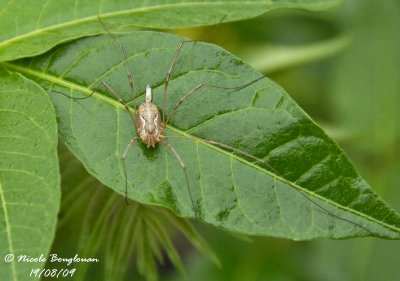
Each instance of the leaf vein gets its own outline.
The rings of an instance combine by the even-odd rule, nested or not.
[[[6,225],[7,241],[8,245],[9,245],[8,249],[10,253],[14,253],[14,249],[11,236],[11,230],[8,212],[8,210],[6,206],[6,201],[3,189],[1,182],[1,177],[0,179],[0,199],[1,199],[4,216],[4,220]],[[17,263],[13,262],[11,263],[11,267],[13,278],[13,280],[18,280],[16,272],[15,264]]]
[[[23,116],[31,122],[43,132],[49,143],[52,143],[51,138],[48,133],[45,129],[46,128],[41,127],[37,121],[27,114],[26,113],[13,110],[5,109],[0,109],[0,112],[6,112],[18,114]]]

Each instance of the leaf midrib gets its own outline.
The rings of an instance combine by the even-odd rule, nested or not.
[[[301,193],[304,193],[312,197],[320,200],[338,208],[339,209],[344,210],[357,215],[394,231],[400,234],[400,229],[394,226],[378,220],[366,214],[354,209],[341,205],[336,202],[324,197],[298,185],[276,174],[269,171],[246,160],[215,145],[210,144],[203,141],[199,138],[193,136],[184,131],[169,125],[165,126],[172,131],[176,132],[178,134],[195,139],[194,141],[198,142],[227,156],[243,163],[286,184],[292,187]],[[65,87],[70,89],[79,91],[88,95],[93,94],[91,95],[113,106],[125,111],[124,106],[119,102],[111,98],[93,91],[87,88],[59,78],[28,68],[19,65],[15,65],[7,62],[1,62],[0,65],[22,72],[27,74]],[[131,109],[133,113],[135,110]]]
[[[105,13],[101,14],[101,18],[103,19],[125,15],[134,14],[139,14],[145,12],[175,8],[190,7],[212,6],[237,5],[239,4],[234,2],[193,2],[191,3],[180,3],[164,5],[159,5],[148,7],[137,8],[129,10],[125,10],[114,12]],[[0,47],[21,39],[33,37],[38,34],[49,32],[59,29],[64,29],[71,26],[81,24],[87,22],[93,21],[98,19],[99,14],[83,18],[78,20],[74,20],[63,23],[52,25],[48,27],[37,29],[32,32],[23,34],[4,41],[0,42]],[[245,5],[250,6],[256,4],[260,5],[266,3],[239,3],[241,5]],[[155,26],[145,25],[148,28],[157,27]],[[137,27],[141,27],[141,25],[136,24]]]
[[[140,7],[128,10],[110,12],[101,14],[102,19],[132,14],[138,14],[153,11],[187,7],[192,7],[194,8],[199,7],[222,6],[238,6],[242,7],[245,6],[249,7],[254,6],[254,7],[261,6],[276,5],[271,7],[271,10],[287,6],[287,7],[298,6],[294,3],[277,3],[269,2],[271,3],[257,2],[233,2],[227,1],[225,2],[202,2],[180,3],[157,5],[146,7]],[[40,29],[36,29],[31,32],[16,36],[7,40],[0,42],[0,48],[5,45],[23,39],[33,37],[38,34],[45,33],[50,33],[55,30],[59,29],[63,29],[74,25],[78,25],[87,22],[98,20],[99,13],[95,15],[86,17],[77,20],[73,20],[66,22],[45,27]],[[328,8],[335,4],[323,3],[314,3],[315,7],[309,8],[313,10],[324,9],[317,6],[319,4]],[[147,28],[157,28],[157,26],[146,25]],[[135,24],[138,27],[144,27],[143,25]],[[102,33],[100,32],[95,32],[94,34]],[[307,6],[307,2],[303,4]],[[186,26],[182,26],[183,29]],[[186,25],[191,26],[193,25]]]

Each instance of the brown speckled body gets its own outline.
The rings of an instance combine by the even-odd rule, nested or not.
[[[160,140],[163,136],[162,135],[163,129],[161,125],[161,120],[159,111],[157,107],[151,102],[144,102],[139,106],[138,111],[135,117],[135,121],[136,129],[138,135],[141,141],[147,145],[147,147],[154,147]]]

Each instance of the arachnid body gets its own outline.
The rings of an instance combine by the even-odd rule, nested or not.
[[[136,131],[141,141],[146,144],[148,148],[153,147],[160,141],[163,136],[162,135],[164,129],[161,123],[161,118],[160,113],[156,105],[152,103],[152,90],[150,85],[146,85],[146,95],[145,102],[140,105],[138,109],[137,113],[135,113],[135,123]]]

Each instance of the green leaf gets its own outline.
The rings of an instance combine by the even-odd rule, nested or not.
[[[338,27],[337,23],[325,14],[317,13],[307,13],[292,9],[246,21],[229,24],[229,32],[235,34],[230,36],[236,39],[232,43],[223,43],[230,50],[256,69],[264,73],[279,72],[308,63],[319,62],[325,59],[336,55],[344,50],[350,44],[351,38],[347,32]],[[213,42],[218,42],[213,40],[207,39]]]
[[[73,256],[77,254],[81,257],[95,257],[99,259],[99,263],[79,263],[74,265],[77,270],[74,276],[74,280],[93,280],[93,272],[97,272],[95,276],[99,281],[103,276],[105,280],[125,280],[126,275],[131,276],[135,270],[133,256],[138,261],[142,261],[143,272],[149,281],[157,275],[157,264],[163,264],[164,253],[168,256],[170,261],[183,274],[184,268],[179,255],[172,242],[177,233],[181,232],[180,236],[186,235],[191,244],[201,252],[205,253],[212,261],[216,260],[215,255],[207,244],[187,220],[177,217],[166,209],[134,203],[127,207],[124,198],[110,189],[103,186],[85,171],[80,163],[65,147],[61,146],[60,155],[63,195],[57,234],[53,247],[52,252],[64,257]],[[141,256],[137,256],[138,249],[142,249]],[[64,264],[57,264],[58,268],[62,268]],[[144,249],[143,244],[150,246]],[[151,259],[150,263],[143,260]]]
[[[322,237],[339,238],[370,235],[388,238],[399,238],[400,219],[398,214],[384,204],[357,173],[353,166],[341,150],[279,86],[266,78],[239,91],[205,88],[197,92],[184,102],[173,117],[165,132],[167,136],[194,136],[236,147],[256,157],[265,159],[273,169],[215,145],[191,139],[168,139],[187,166],[189,186],[185,182],[184,173],[177,160],[166,146],[160,144],[153,149],[137,143],[133,145],[126,159],[130,198],[142,203],[165,206],[181,217],[195,217],[188,191],[190,187],[196,207],[197,218],[217,227],[245,234],[284,237],[298,240]],[[130,139],[136,134],[129,115],[118,101],[103,88],[90,98],[78,101],[56,93],[51,93],[59,120],[59,130],[65,142],[92,175],[121,194],[125,193],[125,181],[121,156]],[[132,99],[127,76],[117,47],[106,37],[100,36],[76,41],[39,58],[6,65],[35,79],[50,92],[56,90],[77,97],[89,95],[93,87],[104,81],[126,100]],[[243,85],[262,76],[233,55],[216,46],[197,42],[196,44],[186,44],[173,72],[168,93],[166,112],[170,111],[180,98],[201,82],[229,87]],[[154,86],[154,103],[161,105],[165,76],[181,38],[157,32],[134,32],[120,37],[126,50],[136,89],[142,102],[146,83]]]
[[[78,1],[69,0],[49,1],[44,0],[22,1],[0,0],[0,25],[2,29],[0,36],[0,61],[8,61],[23,57],[32,56],[45,52],[59,43],[85,36],[103,33],[104,29],[99,22],[98,17],[99,15],[110,28],[129,27],[168,28],[178,28],[207,25],[219,23],[225,15],[224,22],[244,19],[257,16],[273,9],[282,8],[299,8],[313,10],[324,10],[338,4],[340,0],[283,0],[277,1],[265,0],[241,1],[237,0],[221,1],[183,1],[179,0],[165,1],[156,0],[146,1],[106,1],[100,2],[92,0]]]
[[[45,264],[41,262],[17,262],[18,257],[37,258],[42,255],[46,259],[54,235],[60,197],[59,184],[58,161],[56,153],[57,135],[54,109],[46,93],[38,85],[18,74],[11,74],[0,68],[0,258],[0,280],[30,280],[29,271],[35,268],[40,268]],[[14,262],[5,263],[5,255],[14,254]]]
[[[263,72],[269,72],[280,71],[283,69],[296,66],[303,64],[321,60],[332,56],[343,50],[349,43],[349,35],[341,35],[335,37],[332,39],[321,40],[320,42],[307,44],[300,46],[281,45],[275,44],[257,45],[253,47],[249,47],[244,53],[243,55],[248,63],[255,68]]]

